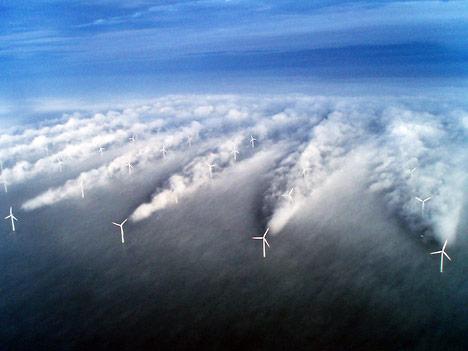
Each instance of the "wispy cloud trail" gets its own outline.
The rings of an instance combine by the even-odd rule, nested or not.
[[[463,204],[463,190],[466,183],[466,155],[462,151],[466,146],[467,112],[456,108],[433,112],[388,98],[370,102],[364,99],[311,97],[307,96],[248,96],[224,95],[212,96],[190,95],[162,97],[141,106],[85,117],[75,114],[50,125],[36,129],[28,128],[0,137],[1,154],[8,156],[0,178],[13,186],[53,172],[61,176],[52,166],[58,158],[73,164],[75,175],[65,172],[63,185],[43,190],[23,203],[23,210],[32,210],[66,200],[79,198],[81,181],[90,189],[108,186],[113,178],[128,179],[127,163],[131,162],[136,172],[148,168],[150,173],[164,159],[160,148],[165,147],[168,158],[181,164],[162,175],[163,185],[159,184],[149,194],[151,200],[138,205],[130,215],[133,221],[142,220],[188,196],[214,181],[220,182],[226,170],[255,157],[258,152],[281,144],[281,154],[276,165],[266,176],[270,184],[262,200],[265,220],[275,234],[282,231],[286,225],[324,189],[330,189],[329,180],[339,181],[351,180],[366,191],[379,197],[389,212],[403,220],[411,231],[433,235],[441,240],[455,238]],[[423,213],[415,197],[432,196]],[[105,146],[110,156],[100,158],[97,150],[100,145]],[[36,151],[44,145],[53,145],[48,156]],[[250,134],[259,141],[254,149],[249,143]],[[292,200],[283,195],[291,191]],[[133,143],[128,139],[132,136],[137,137]],[[234,160],[233,149],[239,152]],[[95,163],[88,163],[91,154]],[[214,165],[210,175],[209,164]]]

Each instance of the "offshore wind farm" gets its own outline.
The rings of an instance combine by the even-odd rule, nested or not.
[[[0,230],[0,337],[2,350],[289,350],[464,350],[468,347],[467,284],[468,216],[466,202],[468,152],[468,105],[464,93],[467,81],[467,8],[465,2],[407,1],[302,3],[287,1],[70,1],[54,0],[0,5],[0,61],[6,73],[0,84],[0,208],[3,214]]]

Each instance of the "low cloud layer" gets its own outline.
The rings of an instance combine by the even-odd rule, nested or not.
[[[403,221],[409,230],[443,240],[455,241],[462,211],[464,190],[466,186],[466,140],[468,112],[454,107],[434,111],[392,99],[373,101],[361,99],[300,96],[167,96],[138,107],[86,116],[74,114],[42,126],[19,127],[0,137],[0,146],[3,168],[0,179],[11,189],[51,175],[64,178],[61,185],[40,189],[22,204],[22,209],[28,211],[57,204],[62,201],[81,201],[81,189],[105,188],[117,177],[123,182],[135,173],[150,178],[152,170],[170,162],[176,165],[167,170],[148,195],[148,199],[137,206],[128,215],[132,221],[144,220],[169,206],[177,206],[179,201],[188,195],[194,196],[212,182],[223,182],[229,169],[241,166],[275,149],[276,165],[264,175],[269,183],[261,201],[264,222],[271,226],[272,234],[280,233],[310,201],[316,201],[318,196],[343,196],[330,188],[330,181],[337,184],[351,181],[364,191],[378,196],[389,215]],[[417,198],[430,198],[423,209]],[[252,148],[251,135],[256,139]]]

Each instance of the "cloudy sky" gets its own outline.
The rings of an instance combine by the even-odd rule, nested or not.
[[[0,2],[0,215],[0,341],[10,350],[90,349],[190,349],[449,350],[467,350],[468,317],[466,312],[468,255],[467,175],[468,105],[466,97],[468,46],[467,3],[462,1],[329,1],[308,3],[295,1],[47,1]],[[430,254],[444,246],[448,255],[441,273],[441,256]],[[262,240],[252,240],[268,230],[264,258]],[[124,221],[124,243],[117,223]],[[17,219],[12,228],[10,208]]]
[[[323,1],[319,2],[218,0],[183,1],[105,1],[20,0],[0,3],[0,63],[2,67],[0,83],[1,115],[33,111],[37,112],[95,105],[168,93],[204,93],[287,92],[357,94],[420,93],[421,88],[436,90],[438,94],[461,93],[466,89],[468,29],[467,23],[468,5],[465,1]],[[450,92],[441,87],[451,86]]]

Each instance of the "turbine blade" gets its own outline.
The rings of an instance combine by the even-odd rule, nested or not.
[[[122,225],[126,223],[128,219],[127,217],[121,224]]]
[[[265,238],[264,241],[269,248],[270,248],[270,246],[267,240]]]
[[[422,202],[424,201],[420,198],[418,197],[417,197],[415,197],[416,200]]]
[[[437,252],[433,252],[429,253],[432,255],[435,254],[439,254],[443,252],[444,251],[435,251]]]
[[[115,225],[117,226],[120,226],[120,224],[113,222],[111,223]]]
[[[261,240],[264,238],[262,237],[252,237],[252,239],[257,240]]]
[[[450,257],[444,252],[443,253],[447,258],[448,259],[451,261],[452,261]]]
[[[442,251],[444,251],[446,247],[448,240],[446,240],[443,246]]]

